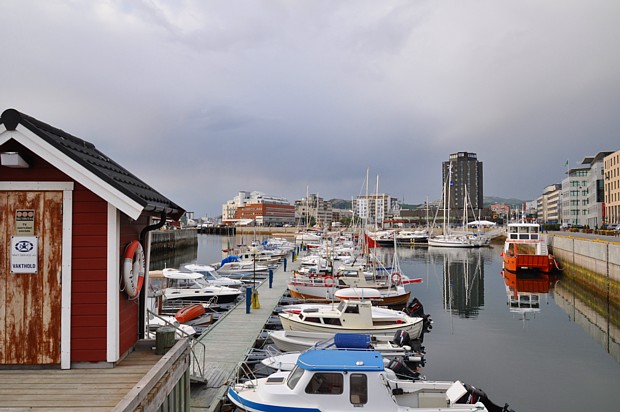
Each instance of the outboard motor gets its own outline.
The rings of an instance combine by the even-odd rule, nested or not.
[[[398,346],[402,347],[406,345],[410,345],[411,340],[410,337],[409,333],[406,331],[397,330],[399,331],[396,331],[394,337],[392,341],[393,343],[398,345]]]
[[[483,390],[479,389],[467,384],[463,383],[464,386],[467,391],[468,392],[455,403],[464,404],[473,404],[479,401],[485,405],[486,409],[490,412],[516,412],[513,410],[508,408],[508,403],[501,407],[495,404],[491,401]]]
[[[416,380],[420,379],[420,373],[409,368],[406,363],[402,357],[396,357],[390,361],[387,367],[393,371],[396,375],[398,377],[402,379],[409,379]]]
[[[404,311],[408,316],[415,317],[421,317],[424,321],[424,325],[425,329],[432,329],[430,315],[425,314],[423,306],[419,300],[415,296],[408,304]]]

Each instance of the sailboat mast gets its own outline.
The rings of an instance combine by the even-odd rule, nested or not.
[[[375,202],[375,232],[379,229],[378,225],[379,221],[379,175],[377,175],[376,180]],[[383,223],[382,221],[382,225],[383,227]]]

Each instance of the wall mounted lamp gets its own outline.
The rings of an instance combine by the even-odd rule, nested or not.
[[[4,152],[0,154],[0,162],[2,166],[13,168],[29,168],[29,164],[24,160],[18,152]]]

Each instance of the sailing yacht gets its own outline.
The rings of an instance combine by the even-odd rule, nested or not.
[[[456,232],[449,229],[448,224],[450,213],[450,197],[449,184],[451,180],[452,165],[450,162],[448,176],[444,188],[443,205],[443,229],[441,235],[431,236],[428,240],[429,246],[440,247],[465,248],[481,247],[485,242],[481,237],[473,236],[468,232]],[[466,224],[467,208],[467,193],[465,193],[465,204],[463,218],[463,228]]]

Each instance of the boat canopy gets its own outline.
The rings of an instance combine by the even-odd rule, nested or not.
[[[239,262],[239,257],[235,255],[230,255],[223,259],[222,258],[221,265],[222,265],[233,262]]]
[[[164,277],[171,279],[197,279],[205,277],[201,274],[192,272],[181,272],[177,270],[171,269],[173,270],[164,269],[163,272]]]
[[[384,371],[383,357],[379,352],[373,351],[345,350],[318,350],[308,350],[300,354],[297,363],[300,368],[310,371]]]
[[[497,223],[486,220],[477,220],[467,223],[467,226],[474,226],[487,227],[496,226],[496,224]]]

